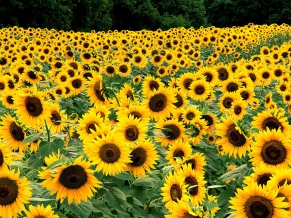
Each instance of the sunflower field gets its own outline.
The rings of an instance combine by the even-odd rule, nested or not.
[[[257,25],[251,23],[245,26],[228,28],[202,27],[198,29],[173,28],[166,31],[158,30],[91,32],[58,31],[50,29],[10,27],[0,29],[0,175],[0,217],[51,218],[126,217],[143,218],[215,218],[233,217],[244,218],[283,218],[291,216],[291,139],[290,135],[291,127],[291,27],[285,24]]]

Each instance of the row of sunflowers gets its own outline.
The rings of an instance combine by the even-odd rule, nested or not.
[[[18,27],[0,29],[0,99],[0,217],[54,218],[61,217],[193,217],[197,218],[216,217],[290,217],[291,185],[290,169],[291,161],[290,133],[291,93],[290,89],[291,31],[289,25],[258,25],[251,24],[242,27],[222,28],[211,27],[196,29],[177,28],[166,31],[159,30],[92,32],[68,32],[36,28],[25,29]]]

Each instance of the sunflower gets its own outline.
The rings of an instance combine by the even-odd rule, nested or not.
[[[288,118],[286,117],[284,117],[284,111],[280,109],[278,109],[271,112],[268,110],[261,112],[255,117],[254,117],[252,123],[251,121],[252,126],[260,130],[266,130],[268,129],[273,130],[271,129],[279,130],[279,129],[284,133],[282,134],[288,135],[290,131],[290,127],[288,121],[287,122]]]
[[[78,120],[77,133],[78,131],[79,137],[79,138],[83,140],[87,138],[87,137],[91,137],[94,132],[96,132],[98,126],[100,127],[104,120],[101,116],[101,114],[95,114],[97,113],[93,110],[90,110],[82,116],[82,118]]]
[[[22,141],[24,140],[25,136],[25,131],[16,121],[11,115],[8,114],[1,117],[2,120],[0,128],[0,137],[2,138],[3,142],[7,142],[12,150],[17,151],[17,150],[22,151],[27,147],[24,145],[22,145]]]
[[[43,171],[39,173],[39,178],[45,180],[40,184],[52,193],[49,193],[52,195],[56,193],[56,200],[60,200],[62,203],[65,198],[68,198],[68,204],[70,204],[74,201],[78,204],[80,204],[82,200],[86,202],[88,197],[91,198],[94,194],[96,192],[96,188],[100,188],[101,182],[93,175],[94,171],[90,169],[91,164],[85,160],[82,160],[84,156],[80,156],[71,163],[67,165],[63,165],[56,167],[53,171],[49,168],[50,169],[43,168]]]
[[[181,201],[186,203],[189,199],[189,197],[187,194],[187,186],[184,182],[184,180],[183,178],[178,176],[176,172],[172,173],[173,172],[169,172],[165,179],[165,183],[163,187],[161,188],[162,192],[161,194],[163,197],[162,201],[165,202],[166,202],[165,207],[168,209],[178,206],[177,203]]]
[[[237,189],[236,196],[231,198],[229,202],[231,205],[228,207],[234,210],[231,214],[235,214],[237,218],[243,218],[247,217],[254,218],[258,217],[271,218],[289,217],[289,212],[284,209],[289,207],[289,203],[284,202],[285,197],[278,197],[278,189],[273,189],[271,192],[266,185],[263,187],[254,182],[253,182],[242,189]]]
[[[184,202],[179,200],[177,200],[177,204],[173,204],[175,205],[173,207],[168,209],[171,214],[169,215],[165,215],[165,218],[203,218],[199,211],[194,211],[192,207],[190,206],[188,202]]]
[[[117,97],[119,101],[120,107],[128,107],[130,101],[131,102],[135,102],[137,99],[135,95],[135,91],[133,87],[131,87],[131,85],[127,83],[124,83],[122,87],[117,95]]]
[[[230,109],[230,113],[233,119],[237,121],[237,120],[241,120],[246,113],[247,113],[246,109],[248,105],[247,104],[243,99],[239,98],[239,99],[233,101],[232,104],[232,105]]]
[[[56,214],[54,214],[54,210],[53,212],[51,205],[47,205],[45,208],[43,204],[40,205],[36,205],[36,206],[29,205],[28,211],[24,212],[26,213],[26,216],[23,218],[41,218],[39,217],[46,218],[58,218],[60,217]]]
[[[191,145],[188,143],[182,140],[178,140],[170,146],[169,146],[168,150],[169,149],[166,153],[166,160],[168,160],[168,164],[169,164],[175,167],[175,168],[179,168],[181,162],[184,162],[184,159],[186,159],[191,155],[192,151]]]
[[[147,127],[146,123],[142,122],[141,121],[139,118],[136,118],[132,115],[127,116],[129,117],[123,117],[121,118],[116,126],[116,137],[125,142],[130,143],[136,143],[138,144],[145,139],[146,135]]]
[[[152,56],[151,62],[153,66],[160,66],[164,61],[164,57],[161,55],[158,54],[156,55],[153,57]]]
[[[291,164],[291,147],[285,135],[280,130],[272,129],[272,130],[268,129],[265,131],[261,131],[254,135],[255,142],[252,145],[252,152],[250,153],[251,161],[255,167],[261,162],[268,166],[276,166],[277,169],[287,167]]]
[[[269,184],[269,182],[276,171],[276,168],[274,167],[267,166],[261,162],[259,165],[252,168],[253,172],[250,176],[246,176],[244,179],[243,183],[247,185],[250,184],[252,183],[250,182],[255,182],[259,185],[263,185],[262,186]]]
[[[115,135],[115,131],[111,131],[106,135],[102,135],[99,139],[92,142],[92,144],[87,146],[91,146],[91,151],[87,153],[87,155],[93,164],[97,164],[96,171],[100,172],[101,171],[106,175],[115,175],[122,172],[126,168],[126,164],[131,163],[130,154],[130,150],[125,142],[118,139]]]
[[[259,77],[260,83],[257,85],[263,86],[267,86],[271,83],[272,77],[272,73],[270,69],[266,67],[263,67],[259,69],[257,75],[259,75]]]
[[[206,130],[208,129],[207,125],[207,121],[203,119],[195,119],[193,122],[193,124],[187,125],[187,129],[186,133],[188,137],[188,141],[189,141],[194,145],[195,145],[199,144],[203,137],[203,135],[207,134]]]
[[[175,94],[175,96],[176,100],[178,101],[173,104],[175,105],[177,109],[182,109],[187,105],[188,105],[189,100],[187,100],[187,98],[186,94],[183,90],[175,88],[171,89],[174,90]]]
[[[204,175],[205,171],[204,172],[204,167],[206,164],[206,158],[204,154],[199,152],[197,152],[189,156],[184,158],[182,166],[186,165],[190,165],[191,169],[198,173],[198,175]]]
[[[148,139],[138,144],[133,145],[132,150],[130,154],[130,158],[132,162],[127,164],[127,169],[132,173],[134,177],[144,177],[146,176],[146,172],[151,173],[151,168],[154,169],[154,165],[158,163],[156,162],[159,158],[158,154],[154,145],[151,140]]]
[[[215,69],[217,73],[218,77],[218,84],[220,85],[224,82],[226,82],[229,78],[231,73],[231,69],[229,68],[230,67],[224,64],[220,64],[218,65],[217,65]]]
[[[150,112],[148,108],[143,104],[135,102],[136,103],[131,103],[126,107],[120,108],[119,112],[118,110],[117,112],[117,116],[118,120],[122,119],[123,116],[127,116],[128,118],[131,114],[134,118],[137,118],[141,120],[144,124],[147,124],[149,122],[150,118]]]
[[[44,94],[42,94],[35,89],[32,93],[24,93],[20,90],[13,98],[16,109],[15,113],[19,118],[20,122],[24,123],[27,127],[31,127],[35,129],[39,129],[39,126],[43,126],[45,122],[45,120],[48,120],[50,116],[49,110],[49,106],[48,102],[44,101]]]
[[[192,203],[197,206],[202,204],[205,199],[206,195],[206,189],[204,186],[206,183],[203,176],[194,170],[193,170],[191,165],[189,164],[187,165],[183,165],[179,172],[177,176],[183,178],[186,185],[188,185],[188,192]],[[191,186],[195,186],[196,187],[191,187]]]
[[[239,99],[241,98],[239,94],[235,92],[226,92],[220,97],[219,102],[219,104],[221,112],[223,113],[232,107],[232,104],[234,100]]]
[[[139,85],[141,81],[142,77],[139,75],[135,76],[132,80],[134,85]]]
[[[208,133],[206,140],[209,144],[215,144],[217,139],[215,135],[213,133],[209,132]]]
[[[241,86],[242,88],[242,86],[241,82],[234,78],[231,78],[227,80],[228,81],[222,83],[221,90],[223,93],[226,92],[236,92]]]
[[[91,77],[87,83],[86,81],[86,91],[91,103],[96,104],[94,105],[102,104],[106,104],[107,100],[107,97],[103,87],[103,79],[101,74],[95,74],[92,79]]]
[[[169,75],[169,71],[168,67],[164,66],[160,66],[156,71],[157,75],[160,77],[164,77],[168,75]]]
[[[188,94],[193,100],[198,101],[204,101],[210,94],[212,90],[211,91],[211,87],[206,81],[202,80],[195,80],[197,81],[193,81],[190,86],[190,91],[189,89]]]
[[[182,74],[177,80],[177,85],[180,89],[185,91],[188,95],[188,93],[191,89],[190,88],[191,83],[196,80],[196,77],[194,73],[187,72],[187,73]]]
[[[146,56],[145,56],[141,54],[134,54],[131,59],[132,62],[134,66],[136,66],[140,68],[145,68],[147,64],[147,60]]]
[[[151,95],[156,89],[156,91],[164,87],[164,83],[162,82],[160,78],[156,78],[150,75],[149,75],[145,77],[142,86],[142,92],[144,97],[147,97]]]
[[[214,86],[216,85],[218,81],[218,77],[217,73],[213,68],[207,67],[202,67],[202,69],[201,67],[197,73],[204,76],[206,82],[210,84],[208,85]]]
[[[162,147],[163,146],[166,146],[171,145],[177,141],[181,140],[185,138],[185,127],[184,127],[182,122],[178,121],[178,119],[172,118],[174,119],[165,120],[161,119],[155,124],[156,132],[160,133],[163,135],[161,136],[156,136],[155,139],[156,141],[161,142]]]
[[[14,109],[15,107],[13,97],[15,95],[15,91],[11,91],[3,93],[1,95],[1,101],[4,107],[5,107],[9,109]]]
[[[178,101],[175,98],[175,93],[171,90],[167,88],[159,88],[158,90],[154,90],[152,94],[146,99],[143,102],[149,109],[151,113],[151,118],[156,119],[156,120],[163,119],[167,117],[170,117],[171,112],[175,109],[174,103]]]
[[[274,173],[268,182],[268,185],[272,188],[270,189],[275,189],[283,186],[284,185],[291,185],[291,169],[289,168],[284,168],[277,170],[276,171],[276,167],[271,167],[274,168]]]
[[[18,217],[18,214],[20,214],[22,210],[25,210],[25,204],[29,203],[29,200],[32,195],[30,184],[30,182],[26,179],[28,178],[19,178],[20,172],[20,171],[16,172],[13,170],[3,169],[2,171],[1,169],[0,182],[0,216],[3,217]]]
[[[75,95],[77,95],[83,91],[85,87],[84,80],[81,75],[78,75],[71,78],[67,81],[68,87],[72,89],[72,93]]]
[[[221,119],[221,123],[217,124],[216,127],[216,135],[220,136],[221,138],[217,140],[217,144],[222,146],[223,148],[224,153],[228,153],[230,157],[232,154],[234,158],[237,158],[237,154],[240,158],[243,156],[245,156],[247,151],[250,151],[250,143],[248,137],[245,136],[242,132],[240,128],[236,124],[231,117],[225,117],[227,118],[222,117]]]
[[[189,107],[185,108],[187,109],[182,110],[182,119],[184,124],[194,124],[195,121],[200,118],[202,114],[196,107],[191,106]]]
[[[123,62],[125,63],[120,63],[117,67],[117,74],[122,77],[128,77],[126,76],[130,75],[131,71],[131,67],[129,63]]]
[[[58,105],[56,104],[50,104],[49,110],[51,115],[50,117],[51,118],[47,120],[47,124],[52,132],[52,134],[56,134],[64,130],[66,126],[65,122],[63,122],[67,120],[67,117],[64,110],[60,110]]]
[[[245,88],[241,88],[237,91],[241,97],[246,103],[251,104],[254,98],[254,94],[252,90],[253,89]]]
[[[217,119],[216,115],[211,113],[206,113],[208,114],[202,114],[200,118],[200,119],[204,119],[207,123],[207,127],[206,132],[212,132],[216,127]]]

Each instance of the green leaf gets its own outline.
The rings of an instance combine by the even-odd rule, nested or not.
[[[55,167],[63,164],[63,159],[60,159],[50,164],[47,168],[47,169],[54,168]]]
[[[125,172],[115,175],[116,178],[123,180],[128,180],[133,181],[134,179],[134,177],[128,172]]]
[[[230,197],[234,196],[235,195],[234,192],[235,188],[231,187],[230,189],[227,189],[221,192],[218,197],[218,206],[221,207],[226,204],[228,203]]]
[[[41,136],[42,135],[44,134],[42,133],[36,133],[31,135],[30,135],[27,137],[22,141],[22,145],[23,145],[29,142],[33,142],[38,140]]]
[[[136,186],[151,187],[155,187],[155,180],[153,178],[147,177],[139,177],[141,178],[137,178],[132,184]]]
[[[226,185],[214,185],[206,187],[209,189],[216,188],[226,187]]]
[[[109,189],[104,197],[104,198],[107,202],[110,207],[122,210],[125,210],[127,206],[126,197],[124,193],[122,191],[115,187],[114,187],[110,189]]]
[[[208,209],[206,210],[210,210],[209,211],[213,209],[213,208],[218,206],[219,205],[215,202],[206,201],[204,204],[204,206]]]
[[[219,177],[219,179],[223,180],[224,181],[239,177],[243,172],[247,166],[247,164],[245,164],[241,165],[241,166],[230,171]]]
[[[72,204],[68,205],[67,198],[62,204],[60,208],[61,209],[66,209],[71,212],[77,215],[82,218],[88,218],[91,213],[93,210],[93,206],[91,202],[91,201],[88,200],[87,202],[81,202],[80,204],[76,204],[73,200]]]
[[[101,201],[96,199],[92,199],[91,202],[93,206],[93,212],[98,212],[102,213],[104,218],[108,217],[109,218],[113,217],[113,215],[104,202]]]
[[[57,153],[58,149],[62,149],[64,146],[64,141],[61,139],[57,138],[52,141],[48,142],[46,141],[42,141],[39,146],[39,150],[38,148],[39,153],[43,156],[47,156],[54,152],[55,153]]]
[[[55,199],[47,199],[43,198],[33,197],[34,198],[30,198],[30,202],[31,201],[43,202],[48,201],[55,201]]]

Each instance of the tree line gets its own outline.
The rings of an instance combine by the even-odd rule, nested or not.
[[[258,24],[287,23],[291,23],[291,2],[288,0],[271,0],[267,1],[263,0],[0,0],[0,27],[18,26],[26,28],[31,27],[36,27],[69,31],[89,31],[94,30],[98,31],[117,30],[139,30],[144,29],[155,30],[159,28],[163,30],[176,27],[183,27],[188,28],[192,26],[195,28],[211,26],[221,27],[242,26],[251,23]]]

